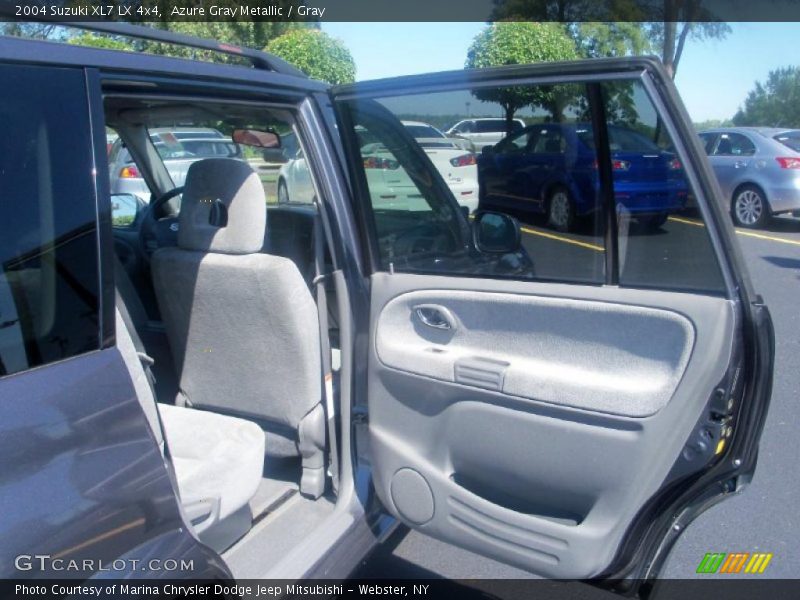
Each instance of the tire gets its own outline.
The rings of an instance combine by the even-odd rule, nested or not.
[[[290,202],[289,198],[288,189],[286,183],[284,179],[279,179],[277,189],[277,200],[278,204],[287,204]]]
[[[734,224],[739,227],[748,228],[762,228],[766,226],[771,218],[771,210],[765,195],[761,189],[753,185],[748,184],[740,187],[735,192],[731,202],[731,213]]]
[[[647,216],[638,219],[639,223],[645,230],[650,231],[654,231],[658,229],[663,226],[666,222],[668,218],[668,213],[662,213],[660,214]]]
[[[575,212],[574,203],[567,189],[562,186],[554,187],[548,196],[547,209],[547,224],[551,228],[561,232],[568,232],[572,230],[575,222]]]

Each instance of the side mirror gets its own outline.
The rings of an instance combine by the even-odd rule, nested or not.
[[[120,227],[127,228],[132,227],[142,204],[138,197],[132,194],[122,193],[120,194],[111,194],[112,224],[115,227]]]
[[[503,213],[486,211],[477,214],[473,223],[473,237],[476,248],[481,252],[503,254],[517,252],[521,247],[521,231],[518,221],[514,218]]]
[[[488,145],[490,146],[483,146],[481,150],[481,154],[485,156],[489,156],[493,154],[494,154],[494,146]]]
[[[259,148],[281,148],[281,143],[280,136],[275,132],[270,130],[266,131],[247,129],[235,129],[232,135],[232,141],[237,144]]]
[[[285,150],[282,148],[267,148],[262,150],[262,154],[263,160],[268,163],[284,164],[288,162],[289,159],[286,154]]]

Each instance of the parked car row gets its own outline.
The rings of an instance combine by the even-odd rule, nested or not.
[[[544,214],[550,227],[562,232],[573,229],[576,218],[589,215],[598,210],[600,184],[591,125],[579,123],[561,124],[553,123],[527,126],[519,119],[514,119],[511,133],[496,141],[497,132],[489,133],[491,127],[507,130],[504,119],[473,119],[461,121],[447,132],[460,137],[481,148],[478,164],[480,208],[508,210]],[[800,131],[775,128],[740,127],[709,130],[699,133],[723,193],[724,208],[729,211],[736,227],[763,228],[775,214],[791,213],[800,216]],[[618,209],[626,212],[648,228],[659,228],[670,215],[686,208],[688,198],[687,185],[680,162],[673,153],[662,149],[641,133],[620,125],[609,126],[611,142],[614,189]]]
[[[459,121],[445,133],[425,122],[403,120],[403,124],[424,150],[461,205],[472,213],[480,207],[522,210],[546,215],[549,227],[568,232],[577,219],[597,210],[599,180],[591,127],[582,123],[526,126],[522,119],[513,119],[509,136],[505,118],[475,118]],[[736,227],[763,228],[774,215],[785,213],[800,214],[800,131],[775,128],[742,127],[713,129],[699,133]],[[615,193],[618,204],[648,228],[658,228],[672,214],[686,208],[687,190],[679,161],[640,133],[614,125],[608,130],[616,149],[613,158]],[[164,129],[151,130],[151,138],[176,186],[182,185],[189,165],[206,157],[243,158],[241,149],[217,130],[204,128]],[[363,145],[367,178],[378,178],[386,192],[380,192],[381,205],[391,208],[422,201],[409,177],[380,146]],[[312,201],[314,191],[304,156],[298,146],[289,144],[286,153],[289,160],[280,168],[276,191],[279,203]],[[151,195],[129,152],[119,138],[110,136],[109,159],[112,192],[119,194],[132,194],[147,202]]]

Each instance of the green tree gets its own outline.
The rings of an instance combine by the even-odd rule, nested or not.
[[[693,123],[694,128],[698,131],[702,131],[707,129],[711,129],[723,127],[730,127],[734,125],[733,121],[730,119],[709,119],[707,120]]]
[[[475,37],[468,51],[465,68],[477,68],[576,59],[578,55],[575,45],[561,24],[550,23],[498,22],[487,27]],[[563,120],[563,110],[568,104],[572,92],[570,86],[516,86],[518,87],[478,89],[472,93],[480,101],[497,103],[504,109],[507,131],[511,132],[515,112],[528,105],[538,106],[547,109],[556,121]]]
[[[12,21],[10,22],[0,23],[0,35],[12,36],[42,40],[49,40],[60,39],[63,34],[62,29],[57,24],[43,23],[30,23],[24,22]]]
[[[787,67],[771,71],[765,83],[756,82],[754,89],[749,92],[743,108],[739,110],[733,118],[734,124],[742,126],[753,125],[792,128],[800,128],[800,67]]]
[[[134,50],[133,44],[123,39],[105,36],[102,36],[87,32],[72,36],[68,41],[69,44],[115,50],[132,51]]]
[[[307,29],[293,29],[274,39],[267,45],[266,50],[282,58],[307,74],[312,78],[335,84],[352,83],[355,79],[355,64],[351,54],[344,44],[339,40],[331,37],[322,31]]]
[[[576,22],[568,24],[568,30],[582,56],[589,58],[634,56],[650,54],[653,50],[652,44],[644,24],[639,22]]]
[[[319,28],[319,23],[281,22],[259,22],[220,20],[219,21],[189,22],[176,21],[154,23],[152,26],[172,32],[211,40],[232,45],[260,49],[264,49],[270,41],[293,29],[302,28]],[[141,50],[156,54],[185,58],[192,58],[220,62],[239,62],[236,57],[169,44],[146,42],[139,44]]]

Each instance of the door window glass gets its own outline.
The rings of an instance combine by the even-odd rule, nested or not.
[[[617,285],[718,293],[725,290],[718,262],[676,147],[640,79],[597,83],[572,83],[472,89],[343,101],[359,152],[354,169],[362,181],[366,202],[373,219],[382,268],[420,272]],[[507,108],[512,114],[502,119],[478,117],[477,124],[502,124],[501,140],[473,154],[454,143],[452,148],[423,148],[411,137],[398,134],[401,119],[412,119],[441,128],[465,112],[498,114]],[[468,218],[457,228],[458,213],[473,215],[473,224],[484,211],[504,212],[519,220],[521,243],[517,251],[503,255],[486,253],[474,243],[476,234],[462,231],[473,226]],[[613,248],[606,243],[615,225],[616,236]],[[597,119],[606,114],[601,129]],[[608,141],[598,150],[599,139]],[[517,269],[507,268],[516,261]]]
[[[0,66],[0,126],[4,133],[0,140],[0,154],[4,167],[0,172],[0,222],[3,232],[0,238],[0,376],[63,359],[99,348],[99,285],[92,145],[84,78],[81,70]],[[58,90],[58,101],[53,101],[53,90]]]

